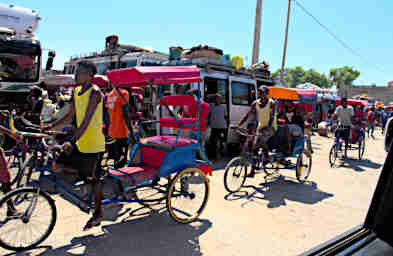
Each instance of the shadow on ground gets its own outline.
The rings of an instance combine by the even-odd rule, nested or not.
[[[341,164],[338,166],[344,168],[352,169],[358,172],[362,172],[366,171],[365,168],[376,169],[380,170],[379,169],[383,166],[380,164],[367,159],[361,160],[349,158],[350,159],[342,160],[341,159]]]
[[[107,255],[125,256],[132,255],[177,255],[181,256],[185,255],[196,256],[204,255],[202,254],[199,242],[199,237],[207,231],[212,225],[211,221],[204,219],[199,219],[190,224],[179,224],[170,219],[166,211],[151,211],[145,207],[141,207],[131,212],[129,217],[126,218],[120,223],[110,225],[102,226],[103,234],[95,235],[89,235],[73,238],[68,245],[59,248],[45,247],[40,247],[32,251],[7,255],[29,256],[34,252],[34,255],[49,256],[58,256]]]
[[[242,205],[243,207],[250,202],[255,202],[259,200],[264,200],[268,201],[267,208],[277,208],[286,205],[286,200],[294,201],[306,204],[315,204],[327,198],[333,197],[333,194],[321,191],[317,187],[317,183],[311,181],[301,184],[294,179],[282,176],[278,176],[275,180],[259,184],[259,186],[249,185],[244,186],[239,192],[231,193],[225,196],[225,199],[230,201],[241,200],[246,200]]]

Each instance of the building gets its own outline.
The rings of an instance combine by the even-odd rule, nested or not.
[[[369,86],[363,85],[351,85],[353,86],[348,86],[348,96],[352,97],[356,95],[360,95],[367,94],[368,97],[371,98],[382,101],[385,105],[390,104],[388,103],[393,102],[393,86],[379,86],[373,85]]]

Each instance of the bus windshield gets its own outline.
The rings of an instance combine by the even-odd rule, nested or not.
[[[0,53],[0,81],[5,82],[34,82],[38,81],[39,77],[39,69],[40,65],[39,61],[40,59],[38,55],[26,55],[10,54]]]

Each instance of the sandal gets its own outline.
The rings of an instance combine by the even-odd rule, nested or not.
[[[92,228],[100,225],[102,220],[103,220],[103,216],[95,217],[97,216],[92,216],[88,221],[83,229],[83,231],[86,231]]]

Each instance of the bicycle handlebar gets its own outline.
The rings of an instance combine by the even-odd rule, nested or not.
[[[47,138],[42,138],[42,143],[46,149],[47,148],[51,150],[56,149],[63,151],[61,150],[63,150],[63,146],[59,144],[56,143],[56,144],[49,145],[45,140],[49,137],[45,137]],[[51,139],[54,141],[56,140]]]
[[[258,133],[252,134],[247,130],[248,129],[238,127],[231,127],[231,129],[234,129],[238,134],[242,136],[249,137],[259,136],[262,135]]]

